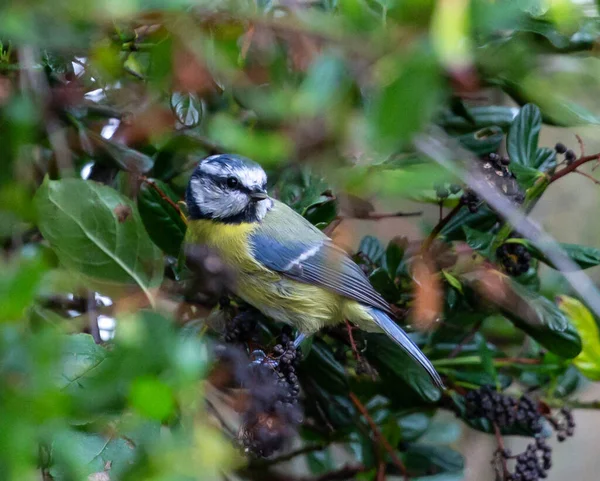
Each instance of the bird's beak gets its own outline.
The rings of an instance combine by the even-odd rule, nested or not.
[[[259,201],[264,200],[268,198],[268,196],[267,192],[263,191],[255,191],[250,193],[250,198],[254,201]]]

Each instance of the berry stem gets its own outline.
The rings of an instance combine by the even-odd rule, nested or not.
[[[586,156],[582,156],[574,162],[572,164],[568,165],[559,171],[554,174],[550,179],[550,184],[558,180],[571,172],[575,171],[579,167],[584,164],[588,162],[600,159],[600,153],[595,154]]]
[[[450,221],[454,216],[458,214],[462,207],[462,203],[458,203],[445,217],[443,217],[433,229],[429,235],[425,240],[422,245],[421,252],[427,252],[433,242],[443,229]]]
[[[498,424],[494,422],[493,424],[495,436],[498,444],[498,450],[501,454],[505,451],[505,447],[503,438]],[[504,456],[500,456],[501,462],[502,463],[503,477],[504,480],[508,479],[510,474],[506,460]]]
[[[404,481],[408,481],[409,479],[406,468],[404,464],[388,441],[383,435],[372,418],[369,414],[367,409],[353,392],[349,392],[349,396],[352,402],[368,423],[374,435],[376,440],[389,454],[393,462],[403,475]]]

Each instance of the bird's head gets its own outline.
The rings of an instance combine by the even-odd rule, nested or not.
[[[198,164],[190,179],[186,194],[186,201],[190,219],[209,219],[226,223],[258,222],[262,220],[273,204],[266,191],[267,176],[261,166],[250,160],[236,155],[224,154],[207,157]]]

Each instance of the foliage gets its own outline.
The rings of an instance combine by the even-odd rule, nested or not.
[[[571,437],[574,425],[567,406],[584,377],[597,382],[600,370],[597,294],[573,282],[573,291],[541,289],[545,266],[560,267],[548,243],[509,224],[484,193],[504,194],[512,209],[528,214],[555,182],[600,155],[539,144],[544,124],[568,127],[600,123],[598,60],[591,53],[600,36],[597,9],[569,1],[321,0],[307,2],[155,0],[151,2],[46,0],[0,6],[0,138],[3,148],[0,195],[0,472],[5,480],[139,480],[172,481],[222,479],[223,471],[248,479],[379,479],[396,473],[417,481],[461,480],[465,457],[455,445],[463,424],[498,437],[497,475],[509,479],[503,435]],[[186,229],[185,191],[192,169],[204,156],[232,151],[253,158],[268,170],[270,192],[329,234],[347,217],[386,221],[369,203],[376,195],[402,197],[441,208],[439,223],[423,226],[423,239],[412,243],[399,235],[386,244],[368,235],[351,254],[404,324],[418,327],[410,334],[443,376],[448,388],[444,393],[385,336],[341,327],[324,330],[301,345],[302,360],[276,319],[266,319],[238,299],[222,299],[232,281],[230,273],[204,250],[186,251],[182,244]],[[502,427],[484,407],[470,405],[482,392],[504,406],[527,400],[527,412],[537,420],[535,433],[519,420]],[[558,245],[577,276],[600,263],[599,246]],[[444,162],[435,162],[426,147],[441,141],[451,149]],[[281,472],[280,462],[304,457],[308,472]],[[526,453],[528,462],[547,449],[539,438]],[[447,424],[434,415],[441,410],[453,411],[457,420]]]

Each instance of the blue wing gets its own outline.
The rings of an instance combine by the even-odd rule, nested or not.
[[[250,235],[250,242],[254,256],[258,261],[267,267],[297,281],[317,285],[359,302],[379,309],[393,316],[390,306],[371,285],[360,267],[341,249],[334,245],[332,241],[303,218],[283,204],[277,202],[274,208],[265,218],[261,226]]]

